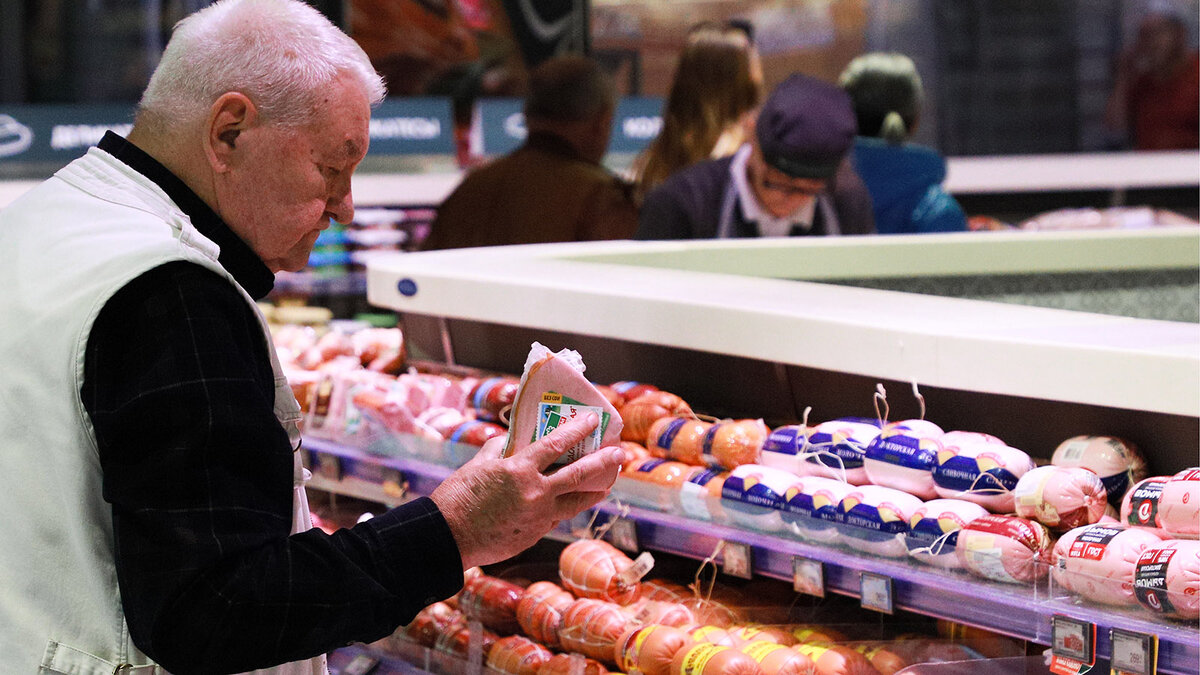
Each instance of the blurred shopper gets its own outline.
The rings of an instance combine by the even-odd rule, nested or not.
[[[899,53],[870,53],[854,58],[841,75],[838,82],[850,96],[854,107],[859,134],[855,141],[853,153],[854,167],[871,194],[876,230],[881,234],[963,231],[967,229],[966,217],[958,202],[941,187],[947,173],[945,159],[933,149],[908,142],[919,123],[924,95],[921,80],[911,59]]]
[[[563,56],[548,60],[532,71],[524,110],[528,136],[521,148],[469,173],[441,206],[422,248],[429,250],[480,246],[630,238],[636,228],[637,217],[630,186],[600,164],[609,144],[616,97],[611,79],[594,60],[581,56]]]
[[[1164,8],[1151,11],[1141,20],[1134,43],[1121,53],[1117,61],[1113,89],[1106,108],[1106,123],[1113,132],[1126,135],[1134,150],[1197,149],[1200,145],[1200,54],[1188,44],[1188,28],[1185,18],[1178,10]]]
[[[677,239],[858,234],[875,232],[869,193],[846,159],[857,130],[849,96],[836,86],[799,74],[789,77],[771,93],[757,117],[752,141],[742,146],[732,157],[701,162],[674,174],[647,195],[641,210],[637,239]]]
[[[456,593],[464,584],[464,568],[501,561],[534,544],[556,524],[603,499],[624,457],[619,449],[596,452],[548,476],[542,471],[597,424],[595,419],[573,423],[502,461],[497,438],[432,492],[332,535],[311,527],[299,449],[301,411],[277,360],[266,321],[255,303],[271,290],[275,272],[303,268],[321,229],[352,219],[351,176],[367,150],[370,110],[384,95],[383,84],[358,46],[310,6],[298,0],[221,0],[179,22],[142,98],[129,138],[108,133],[100,144],[0,211],[0,287],[0,514],[0,580],[0,673],[267,673],[292,675],[325,673],[324,653],[354,641],[371,642],[388,636],[428,604]]]
[[[759,56],[745,27],[705,22],[693,28],[681,53],[670,90],[664,106],[662,131],[635,161],[632,168],[639,195],[643,196],[677,171],[703,160],[730,156],[747,141],[752,132],[753,114],[762,97],[763,75]]]

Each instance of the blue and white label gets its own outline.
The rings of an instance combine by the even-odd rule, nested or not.
[[[938,518],[925,517],[913,524],[905,535],[906,546],[910,552],[920,548],[931,555],[948,555],[954,553],[958,536],[958,530],[953,530],[947,533],[943,530]]]
[[[888,464],[921,471],[931,471],[935,464],[940,446],[935,440],[885,432],[871,442],[865,450],[865,457]]]
[[[968,456],[954,455],[933,467],[932,474],[935,484],[943,489],[982,494],[999,494],[1013,491],[1019,478],[1003,467],[996,467],[981,473],[977,458]]]
[[[722,498],[737,502],[769,509],[783,509],[783,500],[781,495],[759,481],[755,475],[743,476],[731,476],[727,478],[722,487]]]
[[[798,455],[805,442],[805,427],[800,425],[786,425],[772,431],[765,440],[762,448],[763,452],[772,452],[787,455]]]

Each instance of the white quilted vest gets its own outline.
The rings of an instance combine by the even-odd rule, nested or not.
[[[253,300],[217,262],[218,247],[202,235],[158,186],[109,154],[94,148],[0,212],[0,410],[0,551],[0,672],[96,675],[165,673],[132,645],[120,601],[113,554],[111,508],[103,499],[95,434],[80,398],[87,338],[98,312],[115,292],[142,273],[171,260],[194,261],[228,278],[259,317],[275,374],[275,414],[296,442],[300,412],[270,344],[267,325]],[[306,474],[296,453],[293,533],[311,528],[303,484]],[[324,657],[257,672],[295,675],[325,674]]]

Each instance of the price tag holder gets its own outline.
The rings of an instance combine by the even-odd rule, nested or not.
[[[1052,616],[1052,637],[1050,671],[1058,675],[1076,675],[1091,669],[1095,664],[1095,644],[1096,626],[1092,623],[1057,614]]]
[[[860,603],[862,608],[893,615],[894,610],[893,597],[893,583],[891,578],[886,576],[867,572],[862,572],[860,579]]]
[[[367,675],[373,671],[379,663],[379,660],[364,654],[358,654],[343,668],[339,671],[341,675]]]
[[[745,543],[725,541],[723,550],[722,567],[724,574],[748,580],[752,578],[752,566],[751,547]]]
[[[800,556],[793,556],[793,587],[796,592],[825,598],[824,566],[822,562]]]
[[[632,553],[639,553],[639,547],[636,525],[635,521],[625,518],[615,518],[609,531],[612,542],[619,549]]]
[[[1139,633],[1113,627],[1110,632],[1112,649],[1111,668],[1111,675],[1157,675],[1158,636],[1154,635]]]

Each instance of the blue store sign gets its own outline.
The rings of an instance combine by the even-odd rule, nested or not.
[[[476,107],[475,126],[472,130],[473,144],[483,156],[492,156],[505,154],[515,149],[524,141],[527,132],[522,111],[523,101],[517,98],[491,98],[479,100]],[[636,154],[657,136],[662,127],[661,108],[663,99],[651,97],[630,97],[620,99],[615,115],[608,153]]]

